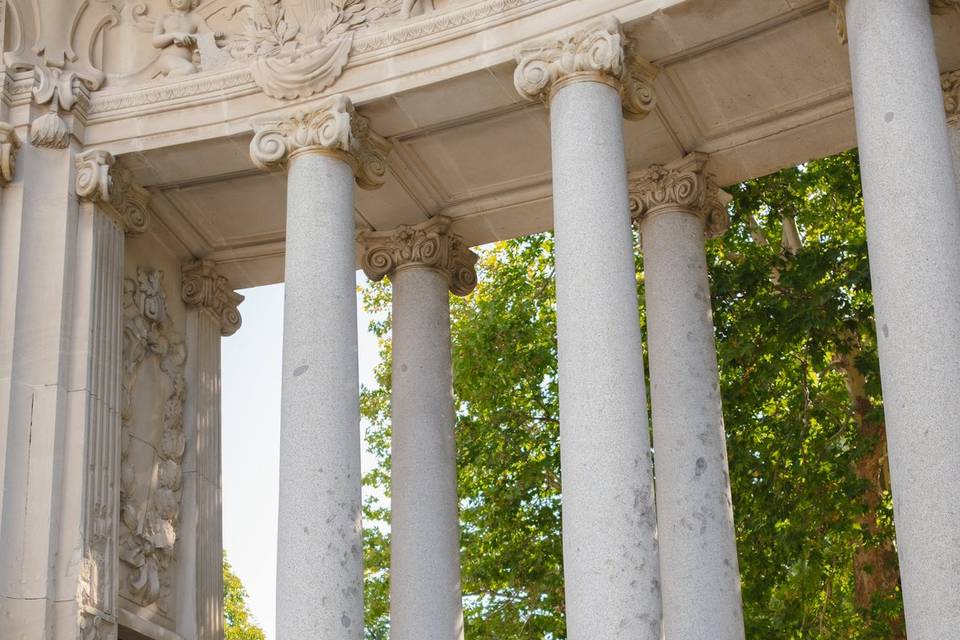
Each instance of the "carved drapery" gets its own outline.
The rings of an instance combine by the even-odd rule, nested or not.
[[[76,169],[76,192],[79,198],[93,201],[118,224],[125,233],[134,234],[143,233],[150,226],[151,216],[149,210],[149,192],[133,182],[131,172],[116,164],[112,154],[102,150],[88,150],[77,155],[75,159]]]
[[[836,16],[836,22],[837,34],[840,44],[845,45],[848,39],[848,35],[845,14],[846,0],[829,0],[829,8]],[[936,15],[940,15],[952,12],[960,12],[960,0],[930,0],[930,4],[931,12]]]
[[[181,293],[182,299],[189,307],[198,307],[206,310],[218,319],[221,336],[231,336],[239,329],[242,320],[238,308],[244,297],[231,288],[228,280],[216,272],[214,263],[204,260],[197,261],[183,265]]]
[[[256,132],[250,146],[251,157],[256,165],[264,169],[283,168],[290,158],[298,154],[316,152],[338,155],[352,165],[358,185],[366,189],[374,189],[383,185],[387,174],[386,156],[391,148],[390,143],[371,130],[368,119],[356,112],[350,100],[343,95],[331,97],[312,111],[301,111],[281,120],[263,122],[255,125]]]
[[[128,580],[121,582],[121,592],[143,606],[156,605],[166,612],[170,578],[166,572],[173,557],[179,522],[181,482],[181,462],[185,446],[183,422],[186,349],[168,314],[162,271],[137,268],[137,278],[124,280],[123,303],[123,350],[120,520],[120,559],[128,568]],[[134,399],[138,380],[145,363],[154,360],[160,375],[157,386],[163,388],[165,393],[159,414],[151,417],[158,421],[155,441],[147,443],[140,451],[149,451],[149,461],[133,453],[133,446],[143,444],[143,433],[135,438],[135,426]]]
[[[514,76],[515,86],[520,94],[530,100],[541,100],[549,104],[552,95],[565,84],[585,80],[606,82],[620,91],[623,102],[624,116],[630,119],[642,119],[654,109],[656,100],[653,84],[657,72],[654,66],[634,53],[632,44],[624,34],[619,21],[611,17],[602,22],[594,24],[558,39],[536,43],[523,47],[516,55],[517,65]]]
[[[669,165],[653,165],[630,180],[629,186],[631,216],[642,224],[643,219],[668,211],[684,211],[698,216],[704,221],[705,237],[710,238],[722,235],[729,226],[729,215],[726,207],[730,196],[720,189],[712,176],[705,172],[707,156],[695,153]]]
[[[365,273],[371,280],[378,281],[400,269],[415,266],[435,269],[447,275],[451,292],[460,296],[468,295],[476,286],[477,280],[475,265],[479,257],[467,248],[459,237],[450,230],[451,220],[445,217],[437,217],[415,226],[401,226],[394,230],[385,232],[359,231],[356,237],[361,249],[361,265]]]

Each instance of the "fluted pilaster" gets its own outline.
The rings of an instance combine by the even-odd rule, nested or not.
[[[655,67],[635,53],[631,40],[626,37],[618,20],[612,16],[602,21],[555,39],[533,43],[520,49],[516,55],[517,65],[514,76],[515,86],[520,94],[530,100],[541,100],[549,105],[557,91],[567,85],[584,81],[604,83],[614,87],[621,95],[624,116],[630,119],[642,119],[654,109],[656,100],[653,84],[657,72]]]
[[[469,294],[478,283],[475,266],[478,256],[467,248],[459,237],[450,230],[451,220],[445,217],[437,217],[415,226],[404,225],[390,231],[361,231],[356,235],[362,251],[361,266],[371,280],[377,281],[401,269],[416,266],[434,269],[444,274],[448,281],[450,292],[461,296]]]

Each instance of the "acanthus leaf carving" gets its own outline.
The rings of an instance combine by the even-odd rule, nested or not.
[[[620,91],[623,102],[624,116],[629,119],[641,119],[652,111],[656,102],[653,85],[657,69],[633,50],[633,43],[625,36],[617,18],[610,17],[602,21],[556,39],[531,44],[520,49],[516,55],[517,65],[514,75],[515,87],[522,96],[533,101],[540,100],[549,105],[552,95],[561,87],[570,82],[588,78],[608,83]]]
[[[186,445],[183,424],[186,349],[167,312],[166,295],[162,287],[163,272],[138,267],[136,279],[124,279],[123,363],[121,424],[120,559],[129,569],[128,579],[121,585],[125,594],[143,606],[155,605],[166,611],[166,570],[173,558],[178,529],[182,472],[181,463]],[[170,392],[163,401],[162,415],[159,419],[159,434],[149,445],[152,458],[151,468],[145,474],[132,454],[135,430],[134,393],[142,367],[150,359],[154,358]]]
[[[344,96],[338,95],[328,99],[310,111],[300,111],[283,119],[263,122],[253,125],[256,131],[250,146],[251,158],[258,167],[267,170],[284,167],[291,157],[299,153],[314,151],[330,152],[340,155],[352,165],[358,185],[366,189],[376,189],[384,183],[387,173],[386,157],[391,148],[390,143],[370,129],[368,119],[357,113],[350,100]]]
[[[402,268],[416,266],[438,269],[448,277],[450,292],[460,296],[468,295],[477,285],[476,264],[478,256],[463,244],[459,236],[450,231],[451,219],[440,216],[414,226],[403,225],[391,231],[380,232],[372,231],[359,231],[356,237],[361,249],[361,267],[371,280],[378,281]]]
[[[642,223],[644,219],[666,211],[682,210],[696,215],[703,220],[705,237],[712,238],[723,234],[729,226],[729,214],[726,207],[731,197],[720,189],[713,177],[705,171],[707,157],[699,152],[667,165],[653,165],[631,178],[629,186],[631,216]]]
[[[198,260],[182,266],[182,276],[181,297],[186,305],[206,309],[220,321],[221,335],[226,337],[234,334],[240,327],[242,320],[238,307],[245,298],[231,289],[228,279],[216,272],[214,263],[204,260]]]
[[[68,146],[72,130],[62,116],[63,113],[70,112],[76,104],[83,91],[96,89],[103,79],[84,76],[77,72],[49,66],[44,62],[33,67],[34,76],[33,99],[37,105],[49,105],[48,111],[33,121],[30,127],[30,139],[34,146],[46,148],[62,149]]]

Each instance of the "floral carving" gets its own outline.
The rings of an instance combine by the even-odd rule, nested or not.
[[[655,107],[655,93],[653,85],[657,69],[636,54],[616,18],[611,17],[604,21],[558,39],[533,44],[522,48],[516,56],[518,65],[514,75],[515,86],[520,94],[530,100],[542,100],[548,103],[556,90],[568,82],[591,77],[600,79],[618,88],[623,100],[624,116],[630,119],[642,119]]]
[[[394,230],[385,232],[363,231],[358,232],[357,239],[362,251],[361,266],[368,277],[376,282],[400,269],[411,266],[434,268],[446,274],[451,292],[460,296],[468,295],[477,285],[475,265],[479,257],[463,244],[459,236],[450,231],[451,219],[444,217],[437,217],[415,226],[401,226]]]
[[[162,286],[162,271],[137,269],[137,278],[124,280],[121,479],[120,506],[120,558],[133,572],[122,587],[144,607],[156,603],[164,610],[164,573],[173,557],[179,521],[181,462],[185,447],[183,416],[185,383],[184,370],[186,351],[181,338],[175,333],[167,311],[166,296]],[[138,487],[137,469],[131,455],[134,413],[133,401],[135,385],[142,366],[149,359],[157,359],[160,371],[167,379],[170,391],[163,404],[161,431],[156,442],[149,443],[155,452],[151,473],[139,476],[150,478],[148,490]]]
[[[396,10],[393,6],[397,2],[374,2],[370,0],[329,0],[327,9],[315,13],[308,24],[301,25],[287,12],[282,0],[243,0],[233,12],[247,11],[248,18],[244,30],[237,35],[230,47],[232,56],[240,60],[252,59],[251,71],[255,81],[267,95],[277,98],[291,99],[313,95],[331,86],[341,75],[349,57],[355,31]]]
[[[76,192],[78,197],[98,204],[102,210],[112,216],[124,231],[131,234],[143,233],[149,226],[151,218],[148,207],[149,193],[143,188],[133,182],[132,176],[128,170],[116,164],[113,156],[104,150],[88,150],[77,155],[75,159],[76,169]]]
[[[0,187],[6,186],[13,180],[16,166],[16,156],[20,146],[20,141],[14,130],[13,126],[7,123],[0,122]]]
[[[701,154],[692,154],[679,161],[666,165],[652,165],[629,182],[631,216],[640,222],[661,212],[681,210],[694,213],[703,219],[706,238],[722,235],[729,226],[729,216],[726,205],[730,197],[720,190],[713,177],[704,171],[707,158]]]
[[[960,70],[956,70],[941,75],[941,84],[944,95],[944,106],[948,121],[951,126],[960,126]]]
[[[201,307],[207,310],[220,320],[221,336],[231,336],[239,329],[242,320],[238,308],[244,297],[232,290],[227,279],[216,272],[214,262],[199,260],[182,266],[181,298],[189,306]]]
[[[389,143],[370,129],[368,119],[357,113],[349,99],[341,95],[331,97],[313,111],[300,111],[282,120],[263,122],[255,126],[256,132],[250,146],[251,157],[257,166],[267,170],[284,166],[290,158],[298,153],[317,151],[340,153],[352,164],[358,185],[367,189],[376,189],[385,182],[387,171],[386,156],[391,147]]]

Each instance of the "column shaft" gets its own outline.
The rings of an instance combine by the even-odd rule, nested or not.
[[[603,82],[585,81],[565,85],[556,91],[551,104],[560,397],[564,567],[568,636],[571,640],[660,639],[660,598],[656,530],[632,233],[627,195],[621,100],[618,90]]]
[[[448,287],[448,277],[437,269],[417,266],[399,269],[391,277],[393,288],[393,322],[391,526],[391,636],[394,640],[463,639],[463,628],[459,565],[460,553]]]
[[[701,217],[682,210],[667,210],[643,219],[642,229],[654,447],[656,468],[656,499],[660,538],[660,566],[662,589],[664,635],[671,640],[743,640],[744,631],[738,567],[709,288],[704,248],[704,225]]]
[[[363,578],[362,567],[360,442],[354,228],[354,177],[351,167],[339,157],[306,151],[291,159],[288,178],[283,371],[279,509],[277,623],[279,640],[322,638],[329,640],[360,640],[363,635]]]
[[[928,0],[848,0],[846,10],[855,110],[861,159],[870,263],[874,297],[888,445],[907,632],[911,640],[933,640],[952,636],[960,626],[960,501],[960,393],[960,215],[960,207],[944,115]]]

